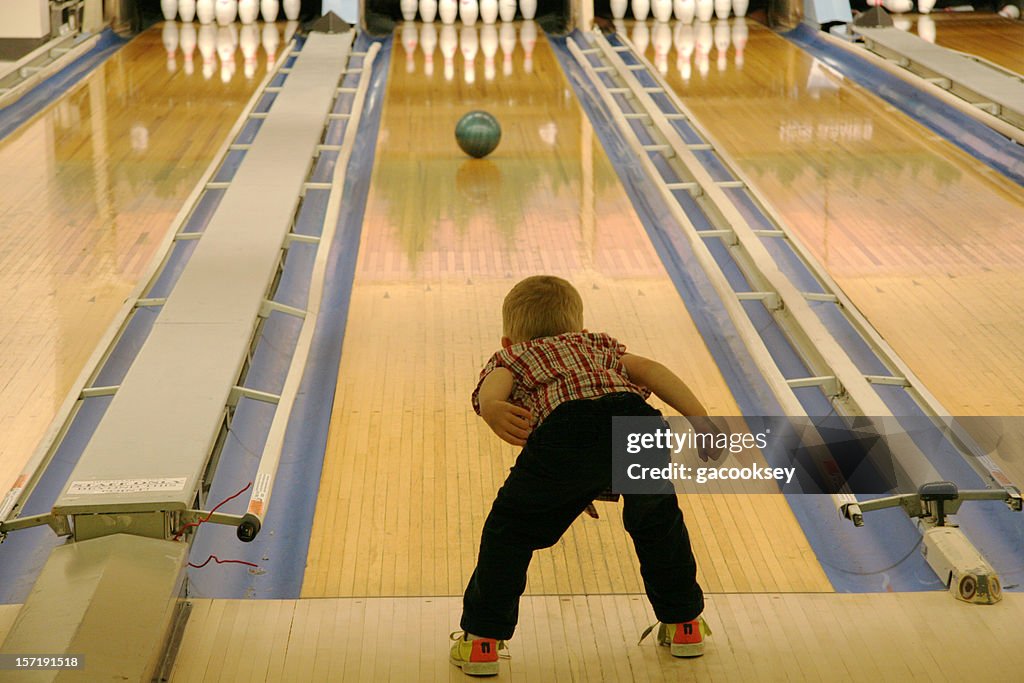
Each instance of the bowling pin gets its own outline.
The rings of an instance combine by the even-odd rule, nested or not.
[[[162,30],[162,41],[167,54],[167,69],[168,73],[173,73],[177,70],[176,53],[179,42],[179,30],[177,22],[168,20],[164,22]]]
[[[254,77],[258,63],[257,54],[261,41],[260,30],[254,22],[243,25],[240,31],[239,40],[239,44],[243,57],[243,71],[246,78],[251,79]]]
[[[446,22],[442,28],[439,42],[444,61],[444,73],[446,81],[452,81],[454,73],[454,55],[458,47],[458,36],[452,22]]]
[[[434,69],[433,58],[434,60],[434,53],[437,43],[437,33],[435,25],[431,22],[426,22],[421,24],[419,44],[424,56],[424,74],[429,77],[433,75]]]
[[[934,19],[927,15],[922,15],[918,17],[917,24],[917,30],[919,37],[928,42],[935,43],[936,37],[936,25]]]
[[[288,21],[295,21],[298,19],[301,9],[301,0],[283,0],[283,9],[285,16]]]
[[[415,20],[418,6],[417,0],[400,0],[400,11],[405,22],[411,22]]]
[[[419,33],[415,24],[413,21],[404,21],[401,32],[401,42],[405,53],[406,61],[406,73],[413,73],[415,69],[415,54],[418,42]]]
[[[714,12],[714,0],[696,0],[695,4],[696,8],[695,15],[696,19],[700,22],[708,22],[711,18]]]
[[[497,20],[499,8],[498,0],[480,0],[479,7],[480,19],[485,24],[494,24]]]
[[[911,11],[914,7],[913,0],[883,0],[883,7],[893,13],[905,13]]]
[[[731,10],[732,0],[714,0],[713,3],[714,15],[720,20],[728,19]]]
[[[183,22],[188,23],[192,22],[195,18],[196,12],[196,0],[179,0],[178,5],[178,12],[180,17]]]
[[[730,44],[731,36],[731,30],[727,20],[720,19],[715,23],[714,30],[714,43],[717,53],[717,68],[719,72],[724,72],[727,65],[727,52]]]
[[[473,26],[476,22],[479,12],[478,0],[459,0],[459,15],[460,19],[465,26]]]
[[[679,22],[676,26],[674,33],[674,45],[677,52],[677,67],[683,79],[689,81],[691,74],[691,67],[690,58],[694,50],[694,32],[691,24]]]
[[[216,20],[219,26],[224,27],[234,22],[237,16],[237,10],[238,0],[216,0],[215,7],[215,14]]]
[[[203,73],[204,79],[210,79],[216,70],[216,64],[215,59],[216,51],[217,29],[212,23],[203,23],[199,30],[197,44],[203,60]]]
[[[999,16],[1011,19],[1019,19],[1021,16],[1021,9],[1015,5],[1011,4],[1007,4],[998,11]]]
[[[165,21],[173,21],[177,15],[178,5],[178,0],[161,0],[160,4],[162,13]]]
[[[238,19],[244,26],[255,22],[259,15],[259,0],[238,0]]]
[[[650,6],[650,0],[632,0],[631,4],[631,8],[634,19],[638,21],[645,21],[648,17]]]
[[[426,23],[430,23],[434,21],[437,15],[438,4],[437,0],[419,0],[419,10],[421,21]],[[435,40],[436,38],[436,30],[435,32]]]
[[[936,0],[918,0],[917,5],[918,12],[921,14],[926,14],[930,13],[936,4]]]
[[[535,18],[537,9],[537,0],[519,0],[519,9],[524,20],[532,21]]]
[[[484,56],[484,70],[485,80],[492,81],[495,76],[495,56],[497,52],[499,43],[498,30],[494,23],[490,23],[483,26],[480,33],[480,49]]]
[[[513,56],[517,40],[516,31],[514,24],[507,22],[503,22],[500,28],[499,35],[499,42],[503,57],[503,75],[507,76],[511,76],[513,72]]]
[[[658,21],[654,26],[652,30],[652,42],[655,52],[655,57],[654,64],[658,71],[663,75],[667,74],[668,68],[668,53],[672,46],[672,30],[666,22]]]
[[[184,57],[184,70],[186,75],[191,75],[194,71],[194,64],[193,57],[197,42],[197,38],[196,29],[193,23],[187,22],[182,25],[180,32],[180,44]]]
[[[629,4],[628,0],[610,0],[610,5],[612,16],[614,20],[622,20],[624,17]]]
[[[464,77],[466,84],[471,85],[475,82],[475,58],[479,47],[477,31],[475,25],[464,25],[460,31],[459,40],[460,49],[464,59]]]
[[[636,21],[634,24],[631,39],[637,52],[641,56],[645,56],[648,47],[650,42],[650,32],[646,21]]]
[[[438,13],[443,24],[449,25],[453,24],[458,14],[459,8],[459,4],[458,0],[438,0]]]
[[[264,22],[272,23],[276,21],[279,13],[279,0],[261,0],[260,5],[261,14]]]
[[[676,20],[688,24],[693,22],[696,10],[696,5],[695,0],[673,0],[673,13]]]
[[[666,22],[672,17],[672,0],[651,0],[650,5],[651,12],[654,18],[658,22]]]
[[[196,16],[201,24],[209,24],[213,22],[215,17],[215,0],[196,0]]]
[[[744,50],[748,40],[748,27],[744,17],[735,18],[732,25],[732,41],[735,51],[735,57],[734,62],[737,69],[741,71],[744,63]]]
[[[520,42],[524,51],[524,56],[523,67],[525,73],[532,73],[532,55],[535,47],[537,36],[537,28],[536,23],[532,20],[527,20],[522,23],[520,31]]]
[[[749,8],[749,0],[732,0],[732,7],[733,15],[738,18],[744,18]]]
[[[515,18],[517,8],[517,4],[516,0],[498,0],[498,6],[500,18],[504,22],[512,22]]]
[[[893,26],[897,29],[903,31],[909,31],[912,26],[912,20],[904,15],[892,16]]]

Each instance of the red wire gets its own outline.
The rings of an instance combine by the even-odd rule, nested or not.
[[[174,540],[179,540],[181,536],[187,529],[200,526],[203,523],[207,522],[218,509],[231,500],[239,496],[251,487],[252,482],[249,482],[245,487],[236,493],[220,502],[217,506],[215,506],[205,518],[198,521],[188,523],[181,528],[174,536]]]
[[[257,564],[246,561],[229,559],[227,560],[222,560],[211,554],[202,564],[197,565],[190,562],[189,566],[193,568],[202,568],[206,566],[212,558],[217,564],[236,563],[258,568]]]

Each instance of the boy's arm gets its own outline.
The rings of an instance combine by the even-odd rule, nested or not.
[[[622,355],[621,360],[627,371],[630,381],[647,388],[682,415],[687,417],[693,428],[699,433],[721,434],[722,430],[707,417],[707,411],[690,389],[678,376],[661,363],[647,358],[628,353]],[[702,460],[717,460],[721,453],[721,448],[704,448],[699,453]]]
[[[620,358],[628,373],[630,381],[649,389],[682,415],[699,417],[708,415],[706,410],[686,384],[662,363],[633,354],[626,353]]]
[[[488,374],[481,383],[477,397],[480,415],[496,435],[508,443],[519,446],[524,446],[531,430],[531,412],[507,401],[512,392],[514,381],[514,376],[511,371],[503,367],[497,367]]]

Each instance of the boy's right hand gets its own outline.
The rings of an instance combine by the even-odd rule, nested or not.
[[[729,435],[728,427],[723,428],[706,416],[688,418],[696,433],[713,436],[716,442],[721,443],[727,443]],[[703,462],[714,461],[718,461],[725,451],[724,445],[706,445],[703,441],[702,444],[698,449],[698,455]],[[726,436],[725,440],[720,439],[723,434]]]
[[[499,438],[513,445],[524,446],[531,431],[532,415],[529,410],[506,401],[494,400],[480,405],[480,415]]]

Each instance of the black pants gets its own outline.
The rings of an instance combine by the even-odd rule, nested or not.
[[[591,400],[570,401],[558,406],[530,437],[496,497],[483,529],[477,565],[465,592],[461,628],[474,635],[502,639],[511,638],[518,620],[519,599],[525,589],[528,567],[534,551],[552,546],[597,495],[610,486],[612,477],[612,416],[656,416],[661,414],[636,394],[618,393]],[[669,483],[664,494],[624,495],[623,520],[625,529],[631,535],[640,564],[646,592],[659,622],[678,623],[693,619],[703,611],[703,593],[696,579],[696,564],[677,499]]]

